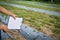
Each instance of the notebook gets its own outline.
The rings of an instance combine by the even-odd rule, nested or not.
[[[22,23],[22,18],[15,17],[17,18],[15,20],[12,16],[11,18],[10,16],[8,24],[8,29],[20,29],[20,27]]]

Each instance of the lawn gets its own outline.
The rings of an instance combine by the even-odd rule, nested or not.
[[[23,23],[28,25],[29,26],[30,26],[38,30],[47,34],[48,35],[50,35],[50,32],[56,35],[60,34],[60,17],[58,16],[50,15],[42,13],[32,11],[23,9],[18,8],[14,7],[12,7],[4,5],[0,5],[1,6],[5,7],[7,9],[15,14],[19,17],[22,17],[23,19]],[[45,29],[46,29],[46,30],[45,31]],[[47,32],[46,33],[46,31],[47,31]],[[53,36],[53,35],[52,34],[52,36]]]
[[[23,1],[24,2],[20,1],[19,2],[17,1],[11,1],[10,3],[21,5],[29,7],[42,9],[47,10],[60,12],[60,6],[55,4],[49,4],[45,3],[45,4],[40,2],[40,3],[35,2]],[[56,8],[51,8],[51,7],[55,7]],[[29,2],[29,3],[28,4],[28,2]]]

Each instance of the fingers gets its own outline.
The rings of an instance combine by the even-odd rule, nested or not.
[[[5,32],[9,31],[8,30],[7,26],[3,24],[2,23],[0,27],[2,31],[3,30]]]
[[[16,19],[17,15],[13,14],[15,15],[12,15],[13,18]]]
[[[16,19],[16,16],[12,17],[15,19]]]
[[[5,26],[2,30],[5,32],[8,32],[8,28],[6,27]]]

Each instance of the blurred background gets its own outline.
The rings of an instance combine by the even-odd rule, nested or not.
[[[39,31],[44,33],[50,36],[51,37],[55,38],[56,40],[60,40],[60,0],[0,0],[0,6],[1,6],[12,12],[18,16],[23,18],[23,23],[36,29]],[[17,39],[18,40],[27,40],[25,38],[21,36],[19,37],[17,37],[18,36],[20,35],[16,35],[16,36]],[[13,32],[18,33],[16,30],[11,33],[13,34],[15,33]],[[20,39],[21,38],[23,39]]]

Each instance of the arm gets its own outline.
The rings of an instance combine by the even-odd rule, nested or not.
[[[13,17],[15,20],[16,16],[16,15],[11,12],[0,6],[0,12],[1,12],[8,15]],[[7,32],[8,30],[8,28],[6,27],[7,26],[1,23],[0,24],[0,30],[3,30]]]
[[[16,15],[11,12],[0,6],[0,12],[1,12],[8,15],[13,17],[15,20]]]

